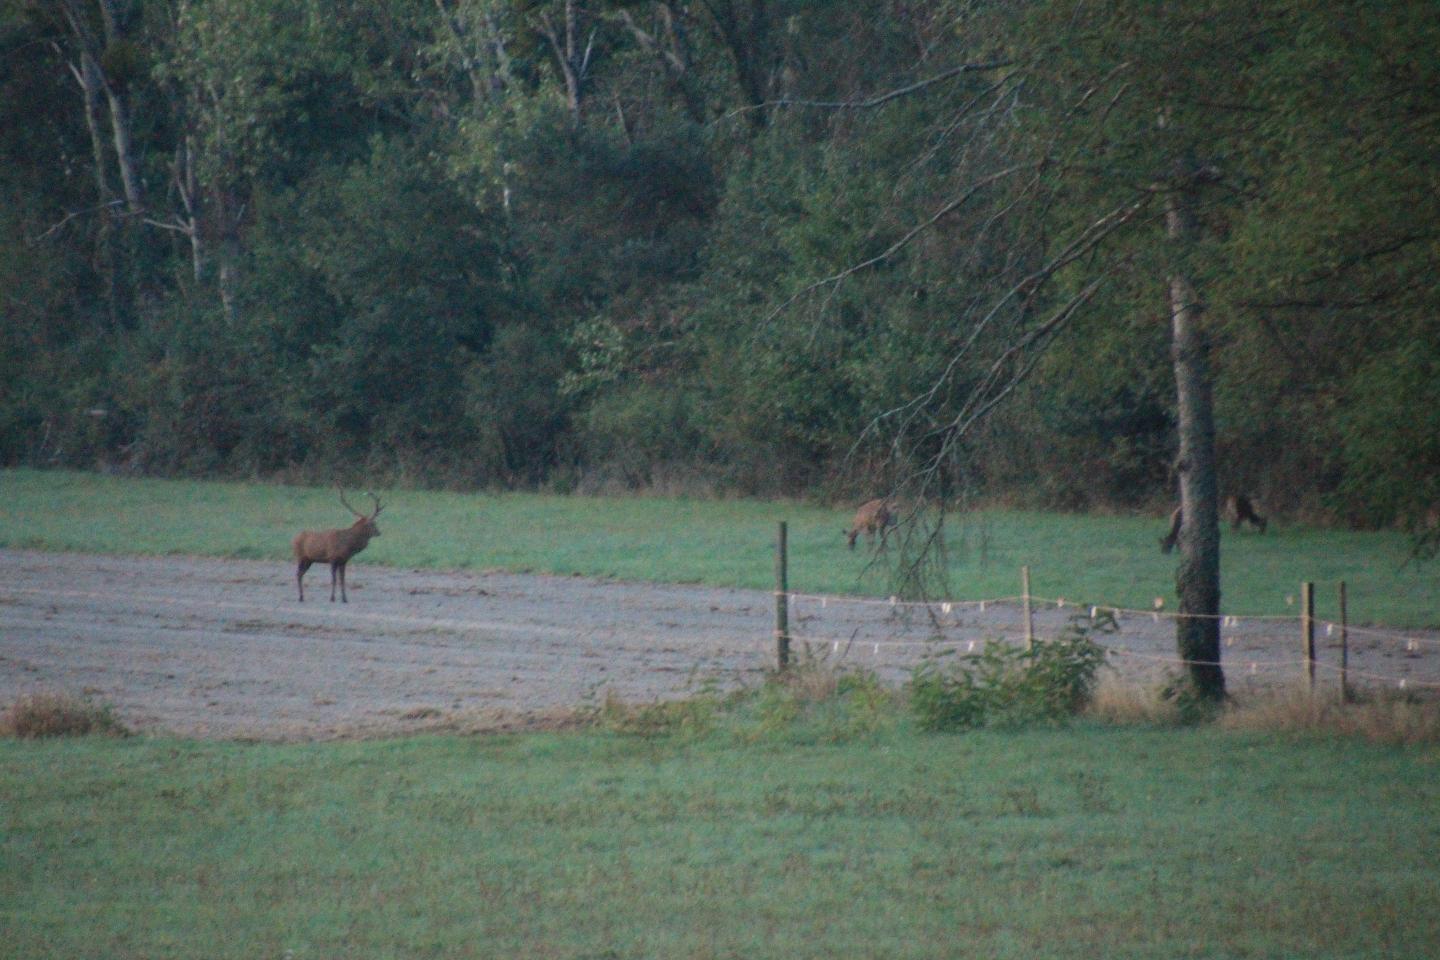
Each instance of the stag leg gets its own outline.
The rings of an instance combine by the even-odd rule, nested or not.
[[[299,560],[297,563],[297,570],[296,577],[299,596],[299,601],[303,603],[303,577],[305,573],[311,565],[313,561],[305,560]]]
[[[346,594],[345,581],[346,563],[342,562],[337,565],[339,581],[341,593],[341,603],[348,603],[348,598]]]
[[[335,594],[337,579],[337,572],[339,568],[339,564],[335,563],[330,563],[331,579],[331,593],[330,600],[333,604],[335,600]]]

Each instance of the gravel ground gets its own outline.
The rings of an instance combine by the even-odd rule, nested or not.
[[[328,603],[328,569],[312,568],[305,603],[296,602],[291,564],[184,557],[147,558],[0,550],[0,706],[29,691],[69,692],[108,704],[134,729],[202,738],[300,740],[395,734],[427,729],[502,730],[561,724],[578,708],[614,696],[633,703],[680,697],[702,689],[758,683],[774,661],[773,597],[769,592],[533,575],[400,569],[351,564],[348,604]],[[870,670],[898,685],[921,657],[1001,636],[1019,641],[1024,617],[1014,601],[926,608],[837,598],[796,597],[790,613],[797,651]],[[1295,621],[1243,620],[1223,627],[1227,676],[1232,690],[1295,683],[1305,675]],[[1415,688],[1440,682],[1440,633],[1352,632],[1350,666],[1362,683]],[[1174,667],[1174,625],[1163,616],[1123,615],[1120,632],[1100,638],[1115,649],[1114,675],[1128,682],[1150,684]],[[1339,660],[1337,636],[1321,627],[1318,638],[1321,683],[1334,683]],[[1080,610],[1050,603],[1035,611],[1036,633],[1047,636]]]

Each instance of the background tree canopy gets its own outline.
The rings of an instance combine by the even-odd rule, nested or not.
[[[0,463],[91,466],[170,474],[393,479],[428,485],[665,486],[772,494],[871,491],[920,475],[986,497],[1068,508],[1162,505],[1173,498],[1176,417],[1165,270],[1183,268],[1199,291],[1212,344],[1220,483],[1292,512],[1354,524],[1419,524],[1440,500],[1440,25],[1423,3],[1225,0],[1107,10],[1073,0],[897,2],[890,0],[0,0]],[[1181,254],[1163,249],[1165,199],[1181,175],[1195,199],[1196,238]]]

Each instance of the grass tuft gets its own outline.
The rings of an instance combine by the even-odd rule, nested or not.
[[[23,696],[9,706],[0,716],[0,736],[28,739],[100,735],[121,737],[131,735],[131,731],[115,717],[112,709],[69,694],[57,693],[36,693]]]

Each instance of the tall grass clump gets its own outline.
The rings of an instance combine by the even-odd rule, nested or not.
[[[908,685],[911,708],[918,726],[927,731],[957,730],[987,726],[1016,726],[1063,721],[1081,712],[1093,699],[1099,670],[1104,662],[1104,650],[1090,637],[1093,631],[1104,628],[1103,621],[1086,623],[1076,620],[1055,640],[1036,640],[1026,649],[1000,641],[987,641],[981,651],[962,655],[948,661],[929,659],[916,668]]]
[[[112,709],[69,694],[53,693],[36,693],[21,696],[0,714],[0,736],[28,739],[99,735],[110,736],[129,736],[131,732],[114,714]]]
[[[877,735],[896,727],[902,712],[900,695],[870,671],[840,667],[823,659],[802,655],[797,663],[771,673],[757,686],[723,693],[704,689],[685,699],[636,704],[611,695],[582,713],[583,726],[629,738],[663,739],[690,744],[713,738],[732,743],[840,744]]]
[[[795,664],[770,676],[736,714],[737,728],[743,739],[754,742],[774,738],[794,743],[844,743],[867,738],[892,728],[899,717],[898,696],[872,672],[864,669],[846,669],[820,658],[804,656]]]

